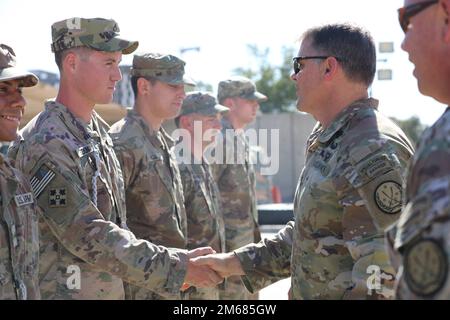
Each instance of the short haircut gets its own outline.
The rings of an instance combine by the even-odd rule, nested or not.
[[[363,83],[369,87],[373,82],[376,70],[376,48],[372,37],[369,32],[359,27],[348,24],[330,24],[309,29],[302,35],[302,40],[309,39],[313,47],[321,52],[318,54],[328,55],[340,58],[339,62],[348,78],[353,81]]]
[[[61,74],[62,70],[62,63],[68,53],[75,53],[81,56],[82,59],[87,59],[89,55],[89,53],[94,49],[92,49],[85,47],[73,47],[75,48],[70,48],[65,50],[59,51],[54,53],[55,61]]]
[[[153,85],[156,83],[157,79],[152,77],[133,76],[132,76],[130,80],[131,81],[131,85],[132,89],[135,99],[137,99],[138,93],[137,82],[139,78],[143,78],[147,80]]]

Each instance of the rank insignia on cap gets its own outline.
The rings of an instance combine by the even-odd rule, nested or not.
[[[391,214],[395,214],[401,211],[402,205],[402,189],[401,185],[394,181],[387,181],[382,183],[376,188],[374,197],[377,205],[379,209],[385,213]]]
[[[55,189],[50,189],[49,192],[49,206],[52,207],[65,207],[66,205],[66,189],[64,188],[57,188]]]
[[[439,242],[433,239],[423,239],[410,246],[405,253],[404,260],[404,271],[406,283],[412,292],[422,297],[431,297],[438,292],[442,288],[446,281],[448,272],[448,266],[446,253]]]
[[[45,188],[52,180],[55,176],[55,174],[47,165],[43,164],[37,171],[31,179],[30,181],[33,192],[37,199],[39,196]]]

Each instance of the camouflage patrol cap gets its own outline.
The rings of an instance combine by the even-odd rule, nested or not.
[[[208,92],[201,92],[197,91],[195,92],[189,92],[186,96],[183,102],[181,110],[179,116],[196,113],[208,116],[228,111],[230,109],[217,103],[217,100],[213,94]]]
[[[19,80],[22,87],[28,87],[35,86],[38,82],[38,77],[32,73],[22,70],[16,67],[16,59],[15,54],[12,48],[4,44],[0,44],[0,82],[12,80]]]
[[[56,52],[75,47],[88,47],[95,50],[113,52],[120,51],[124,54],[129,54],[135,51],[139,45],[138,41],[130,41],[118,38],[120,29],[117,23],[113,19],[94,18],[88,19],[75,17],[57,22],[52,25],[52,45],[51,43],[52,52]]]
[[[195,82],[185,75],[185,69],[184,71],[185,62],[177,57],[169,54],[151,53],[144,54],[138,54],[133,57],[133,65],[131,71],[131,76],[145,77],[149,77],[171,84],[183,84],[195,86]]]
[[[256,100],[259,102],[266,101],[268,97],[261,93],[256,91],[256,85],[249,79],[245,77],[239,76],[235,76],[220,82],[218,86],[218,99],[220,103],[227,98],[238,97],[249,100]]]

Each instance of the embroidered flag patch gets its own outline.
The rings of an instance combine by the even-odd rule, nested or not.
[[[56,175],[47,165],[43,164],[37,171],[30,181],[33,192],[37,199],[39,196],[45,188],[52,180],[55,176]]]

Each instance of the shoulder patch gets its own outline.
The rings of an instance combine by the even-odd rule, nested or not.
[[[448,265],[446,253],[438,241],[431,239],[423,239],[410,246],[405,253],[404,260],[404,269],[406,282],[411,291],[422,297],[431,297],[441,289],[447,280],[448,269]]]
[[[361,169],[361,172],[365,174],[370,178],[373,178],[378,176],[392,169],[392,165],[388,158],[386,154],[380,154],[366,162]]]
[[[52,189],[49,189],[49,207],[65,207],[66,205],[66,193],[67,193],[65,188],[56,188]]]
[[[402,205],[402,186],[398,183],[394,181],[386,181],[377,186],[374,193],[375,202],[379,209],[383,212],[389,214],[395,214],[401,211]]]
[[[55,176],[55,173],[45,164],[43,164],[37,171],[31,179],[30,181],[33,192],[37,199],[39,196],[48,184],[52,181]]]

